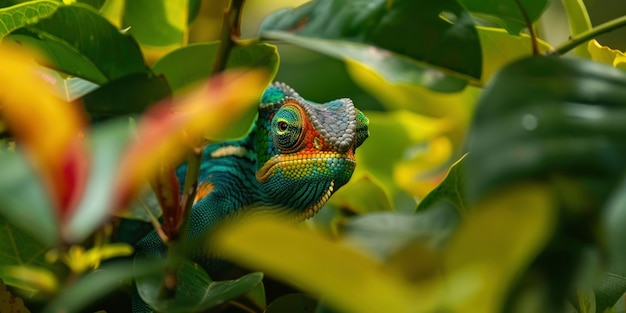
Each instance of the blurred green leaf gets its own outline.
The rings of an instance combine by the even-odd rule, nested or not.
[[[584,2],[583,0],[562,0],[561,2],[565,10],[569,25],[571,36],[575,36],[579,34],[587,31],[591,29],[592,27],[591,21]],[[580,45],[574,49],[574,50],[578,56],[588,58],[592,58],[589,52],[584,45]]]
[[[104,123],[94,127],[88,138],[89,150],[91,157],[91,167],[82,198],[65,231],[73,238],[80,242],[86,238],[107,219],[113,208],[114,203],[118,200],[114,194],[119,177],[118,169],[122,155],[126,150],[132,136],[128,119],[123,118],[108,123]]]
[[[468,200],[472,201],[493,189],[510,182],[525,178],[547,179],[556,175],[565,175],[589,186],[582,192],[571,192],[567,197],[576,196],[576,206],[596,207],[602,204],[626,167],[622,160],[626,155],[626,124],[622,123],[626,116],[626,73],[606,65],[582,59],[534,57],[518,61],[508,66],[497,74],[484,92],[478,103],[468,142],[469,155],[467,160]]]
[[[481,74],[481,53],[479,39],[473,22],[467,11],[455,1],[451,0],[428,2],[405,0],[396,1],[376,0],[318,0],[309,2],[297,8],[279,11],[275,13],[263,22],[261,29],[261,37],[282,39],[270,31],[287,31],[306,38],[311,38],[335,40],[343,45],[343,41],[375,46],[411,59],[421,61],[439,67],[447,69],[467,77],[479,78]],[[306,46],[326,54],[329,45],[310,44]],[[389,54],[380,50],[380,53],[363,54],[370,58],[378,59]],[[423,72],[427,77],[432,73],[430,69]],[[451,23],[441,16],[442,14],[455,22]],[[347,52],[339,50],[343,55]]]
[[[92,92],[84,96],[83,100],[86,111],[94,121],[100,122],[107,119],[128,115],[133,115],[141,113],[147,108],[156,103],[171,96],[171,90],[165,78],[161,76],[157,76],[147,73],[134,73],[126,76],[111,80]]]
[[[183,263],[181,268],[178,273],[178,283],[176,289],[176,294],[174,299],[158,299],[159,292],[161,285],[161,273],[157,273],[137,279],[137,290],[143,301],[158,311],[163,312],[200,312],[212,307],[226,302],[241,296],[252,290],[256,286],[261,283],[263,277],[263,273],[250,273],[236,280],[224,281],[215,281],[211,280],[206,272],[196,264],[188,261]],[[135,258],[135,262],[141,261],[145,261],[145,256],[140,255]]]
[[[68,313],[81,312],[87,307],[95,301],[134,278],[138,279],[150,275],[157,273],[162,273],[165,268],[165,264],[164,260],[153,260],[146,262],[118,261],[103,265],[101,268],[79,278],[74,284],[69,287],[64,289],[56,298],[47,305],[43,312],[48,313],[64,312]]]
[[[317,305],[317,300],[309,295],[305,294],[298,293],[296,294],[288,294],[277,299],[272,302],[263,313],[311,313],[315,312]]]
[[[31,1],[14,5],[9,7],[0,8],[0,39],[12,31],[21,27],[31,24],[37,23],[39,19],[53,14],[56,9],[60,5],[60,1],[44,0],[39,0],[35,1]]]
[[[40,19],[38,23],[30,26],[23,30],[18,30],[12,33],[31,37],[25,45],[41,51],[45,57],[43,63],[68,74],[83,78],[99,84],[134,73],[149,73],[138,45],[132,37],[122,34],[94,9],[89,6],[81,4],[76,4],[69,6],[61,6],[49,17]],[[19,42],[24,41],[24,36],[13,39]],[[73,29],[80,29],[80,31],[67,31]],[[5,40],[11,39],[11,34]]]
[[[575,296],[573,305],[577,313],[596,313],[596,298],[592,289],[584,288],[578,288],[575,293]],[[597,312],[605,312],[603,309]]]
[[[6,231],[3,235],[7,240],[14,226],[23,230],[42,244],[41,249],[54,246],[60,240],[60,231],[57,225],[58,221],[55,212],[48,190],[44,188],[42,180],[34,170],[21,150],[11,153],[3,153],[0,157],[0,172],[3,176],[0,180],[0,215],[5,217],[8,225]],[[1,241],[7,245],[12,241]]]
[[[507,30],[510,34],[517,35],[525,28],[527,28],[523,13],[516,3],[516,1],[506,0],[459,0],[459,3],[474,14],[476,14],[483,18],[491,20],[495,22]],[[526,14],[532,22],[536,21],[549,4],[549,0],[519,0]]]
[[[202,43],[192,44],[173,51],[162,58],[154,64],[152,69],[156,73],[164,75],[173,90],[177,90],[206,79],[210,77],[219,46],[219,42],[212,42],[210,43]],[[272,80],[278,68],[278,63],[279,59],[276,47],[272,45],[259,43],[236,47],[232,50],[227,63],[227,69],[258,67],[267,69],[271,73],[270,76]]]
[[[342,210],[351,215],[356,214],[363,214],[381,211],[393,211],[392,205],[388,196],[380,183],[367,176],[363,176],[356,179],[352,179],[349,183],[334,193],[327,203]]]
[[[466,154],[452,165],[443,181],[420,201],[416,209],[416,212],[427,210],[441,201],[446,201],[453,205],[453,206],[460,214],[465,215],[468,209],[464,199],[465,191],[464,159],[465,159]]]

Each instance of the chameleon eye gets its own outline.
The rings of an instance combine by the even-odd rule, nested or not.
[[[288,153],[293,152],[298,149],[303,139],[303,125],[301,113],[298,108],[291,106],[284,106],[278,110],[272,121],[271,127],[272,137],[275,144],[283,153]]]

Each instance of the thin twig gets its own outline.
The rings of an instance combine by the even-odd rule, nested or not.
[[[523,6],[520,1],[521,0],[514,0],[517,5],[523,17],[529,31],[530,39],[531,39],[532,49],[533,55],[539,55],[540,53],[538,45],[538,40],[531,20],[527,13],[526,9]]]
[[[563,55],[573,49],[579,45],[584,43],[604,33],[606,33],[621,27],[626,26],[626,16],[622,16],[622,17],[609,21],[580,34],[573,36],[566,42],[560,45],[548,54],[553,55]]]

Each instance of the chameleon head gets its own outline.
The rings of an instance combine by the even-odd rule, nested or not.
[[[265,201],[270,206],[286,208],[303,219],[313,216],[335,191],[349,181],[356,165],[354,151],[369,137],[368,120],[362,112],[355,108],[351,100],[346,98],[319,104],[308,101],[298,95],[293,89],[282,83],[274,83],[264,94],[259,114],[257,129],[268,130],[261,133],[257,140],[259,155],[256,176],[268,197]]]

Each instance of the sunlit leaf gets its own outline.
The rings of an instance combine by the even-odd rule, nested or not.
[[[302,229],[298,229],[281,220],[248,218],[221,228],[211,237],[217,251],[226,258],[253,269],[263,270],[267,275],[280,279],[306,291],[319,294],[334,307],[346,312],[418,312],[432,307],[436,301],[433,295],[437,290],[434,285],[412,287],[400,276],[393,275],[378,262],[341,244]]]
[[[242,296],[251,290],[260,283],[263,277],[263,273],[250,273],[236,280],[222,281],[213,281],[201,267],[194,263],[188,261],[183,263],[178,274],[179,281],[174,299],[159,299],[159,292],[161,287],[162,273],[156,273],[137,279],[137,290],[143,301],[159,312],[201,312],[207,309]],[[137,261],[142,261],[142,257],[134,259]]]
[[[606,46],[602,46],[596,39],[591,39],[588,43],[587,49],[591,55],[592,60],[611,65],[611,66],[622,69],[622,70],[626,70],[626,54],[623,52]]]
[[[549,0],[518,0],[522,7],[521,9],[516,3],[518,1],[502,0],[461,0],[459,1],[467,10],[484,18],[494,21],[513,35],[518,35],[522,29],[527,28],[527,24],[525,20],[523,10],[530,20],[533,22],[538,19],[549,4]]]
[[[157,61],[152,68],[155,73],[164,75],[171,87],[175,91],[206,79],[210,77],[219,46],[219,42],[213,42],[209,43],[199,43],[191,44],[173,51]],[[263,68],[270,72],[270,81],[274,77],[278,67],[279,56],[275,46],[263,43],[256,43],[233,47],[226,65],[226,69],[251,68],[249,67]]]
[[[571,36],[575,36],[591,29],[592,28],[592,24],[584,2],[583,0],[569,0],[567,1],[561,1],[564,7],[569,24]],[[579,57],[591,58],[591,55],[584,45],[580,45],[573,49]]]
[[[526,34],[521,34],[518,36],[507,33],[504,29],[484,27],[477,27],[477,29],[483,50],[483,68],[481,82],[485,85],[490,79],[494,73],[506,65],[520,58],[532,55],[532,45],[530,37]],[[552,48],[548,43],[538,38],[538,43],[539,51],[546,52]]]
[[[287,31],[306,38],[317,38],[351,42],[375,46],[417,60],[450,70],[471,77],[480,78],[480,45],[473,21],[466,10],[455,1],[449,0],[429,2],[406,0],[395,1],[375,0],[316,0],[296,8],[276,12],[263,22],[260,33],[264,37],[274,38],[275,36],[267,31]],[[440,16],[444,11],[455,23],[449,22]],[[307,46],[325,54],[324,47]],[[375,53],[369,57],[379,58],[383,56]],[[405,34],[411,34],[410,38],[406,38]]]
[[[38,0],[36,1],[30,1],[3,8],[0,8],[0,39],[12,31],[21,27],[31,24],[37,23],[39,19],[51,15],[56,9],[60,5],[60,1],[44,0]]]
[[[0,312],[7,313],[30,313],[30,311],[26,308],[22,299],[13,295],[5,286],[2,280],[0,280]]]
[[[468,301],[446,301],[446,307],[452,311],[461,312],[468,308],[480,312],[496,312],[501,311],[510,291],[509,286],[521,275],[543,248],[551,236],[556,220],[556,201],[549,187],[544,185],[519,184],[490,195],[483,199],[470,214],[451,239],[444,253],[444,271],[449,276],[462,273],[470,273],[474,279],[465,282],[474,289],[465,289],[467,285],[450,285],[450,294],[469,292]]]
[[[464,199],[465,186],[466,182],[463,170],[465,155],[451,166],[446,176],[442,182],[422,199],[416,209],[416,211],[422,211],[427,210],[438,203],[440,201],[448,201],[457,209],[459,213],[463,214],[467,213],[467,205]]]

